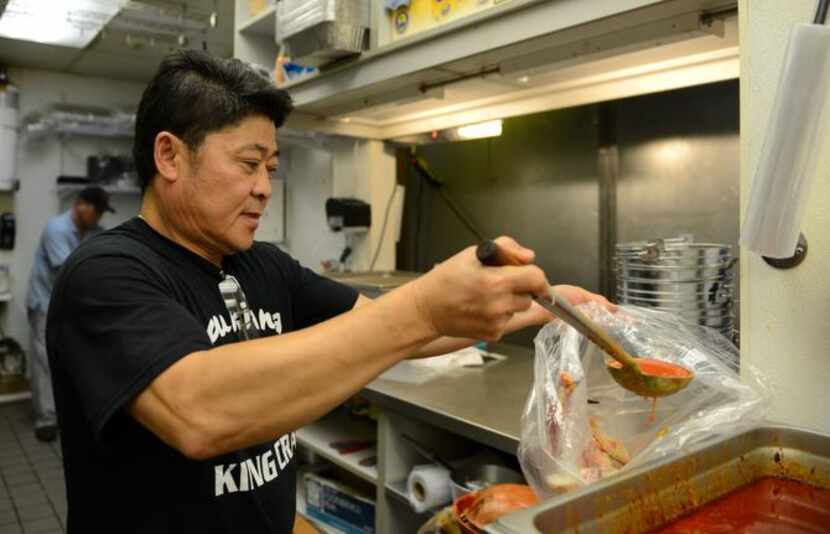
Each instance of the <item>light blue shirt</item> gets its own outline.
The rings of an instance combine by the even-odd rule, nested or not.
[[[88,231],[82,237],[72,218],[72,209],[50,219],[43,231],[36,251],[26,299],[27,308],[32,311],[47,312],[51,293],[58,273],[61,267],[70,254],[85,240],[102,231],[100,227]]]

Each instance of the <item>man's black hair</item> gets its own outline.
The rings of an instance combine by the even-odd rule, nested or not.
[[[239,123],[250,115],[265,115],[278,127],[282,126],[293,107],[290,96],[239,60],[218,58],[199,50],[183,50],[174,52],[165,57],[143,94],[137,111],[133,152],[140,185],[145,190],[157,172],[154,159],[154,143],[158,132],[167,131],[182,139],[195,152],[208,134]]]

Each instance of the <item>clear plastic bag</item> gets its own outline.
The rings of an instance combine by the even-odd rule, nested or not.
[[[764,419],[768,403],[765,384],[752,368],[743,368],[744,380],[739,377],[737,349],[717,331],[684,322],[672,314],[643,308],[622,306],[613,314],[592,302],[579,308],[615,337],[631,355],[678,363],[694,372],[695,377],[688,387],[673,395],[658,399],[653,413],[652,401],[622,389],[604,368],[609,357],[572,328],[557,320],[543,327],[535,338],[534,384],[522,415],[519,457],[526,479],[540,496],[550,496],[574,489],[620,471],[666,456],[704,439],[734,432],[757,424]]]

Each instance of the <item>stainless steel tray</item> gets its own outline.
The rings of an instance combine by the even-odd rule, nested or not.
[[[830,489],[830,435],[784,426],[765,426],[715,441],[704,442],[676,455],[618,475],[563,496],[545,502],[537,506],[502,518],[486,528],[486,532],[506,534],[539,532],[548,533],[618,533],[633,534],[646,533],[671,521],[698,507],[759,478],[773,476],[793,479]]]

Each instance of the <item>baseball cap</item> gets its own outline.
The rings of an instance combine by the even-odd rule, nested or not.
[[[91,205],[100,213],[108,212],[115,213],[115,211],[109,203],[109,193],[100,187],[94,186],[93,186],[82,189],[78,195],[78,199]]]

